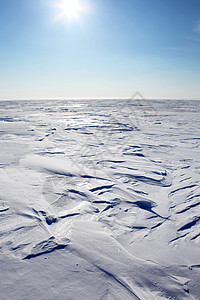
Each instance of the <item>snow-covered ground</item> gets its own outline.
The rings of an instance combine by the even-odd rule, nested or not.
[[[200,299],[200,186],[200,101],[129,101],[105,100],[81,101],[16,101],[0,102],[0,295],[0,299],[67,299],[72,300],[89,299],[93,300],[166,299]]]

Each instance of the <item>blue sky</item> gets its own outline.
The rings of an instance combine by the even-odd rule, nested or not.
[[[67,17],[58,18],[60,8],[56,5],[62,0],[0,0],[0,99],[71,98],[128,98],[138,91],[146,98],[200,98],[200,0],[194,0],[80,0],[80,4],[86,9],[79,13],[79,19],[68,20]]]

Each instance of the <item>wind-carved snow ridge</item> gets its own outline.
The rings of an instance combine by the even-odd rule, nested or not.
[[[200,123],[199,118],[200,102],[186,101],[149,101],[138,94],[130,100],[71,101],[0,102],[1,113],[0,200],[0,264],[1,268],[0,285],[4,299],[23,299],[28,293],[39,299],[106,299],[198,299],[200,291],[198,281],[199,276],[200,210],[200,161],[199,157],[200,143]],[[30,280],[30,269],[36,274]],[[22,288],[17,288],[23,283]]]
[[[50,253],[56,250],[63,249],[67,246],[69,241],[68,239],[58,242],[56,242],[54,237],[52,237],[45,241],[43,241],[35,245],[32,250],[31,253],[24,257],[24,259],[29,259],[45,254]]]

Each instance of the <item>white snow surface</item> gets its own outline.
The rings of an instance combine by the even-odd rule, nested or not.
[[[200,155],[200,101],[106,100],[84,100],[68,101],[0,101],[0,291],[0,299],[65,299],[74,300],[89,299],[93,300],[166,299],[199,299],[200,291]]]

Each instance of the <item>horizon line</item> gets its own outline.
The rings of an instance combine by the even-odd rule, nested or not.
[[[2,99],[0,97],[0,101],[74,101],[81,100],[86,101],[105,100],[154,100],[156,101],[163,100],[170,101],[168,100],[187,101],[199,101],[200,99],[200,98],[170,98],[156,98],[152,97],[148,98],[144,97],[137,98],[127,97],[92,97],[86,98],[88,97],[80,98],[67,98],[61,97],[63,98],[21,98],[23,99],[17,98],[12,98]]]

